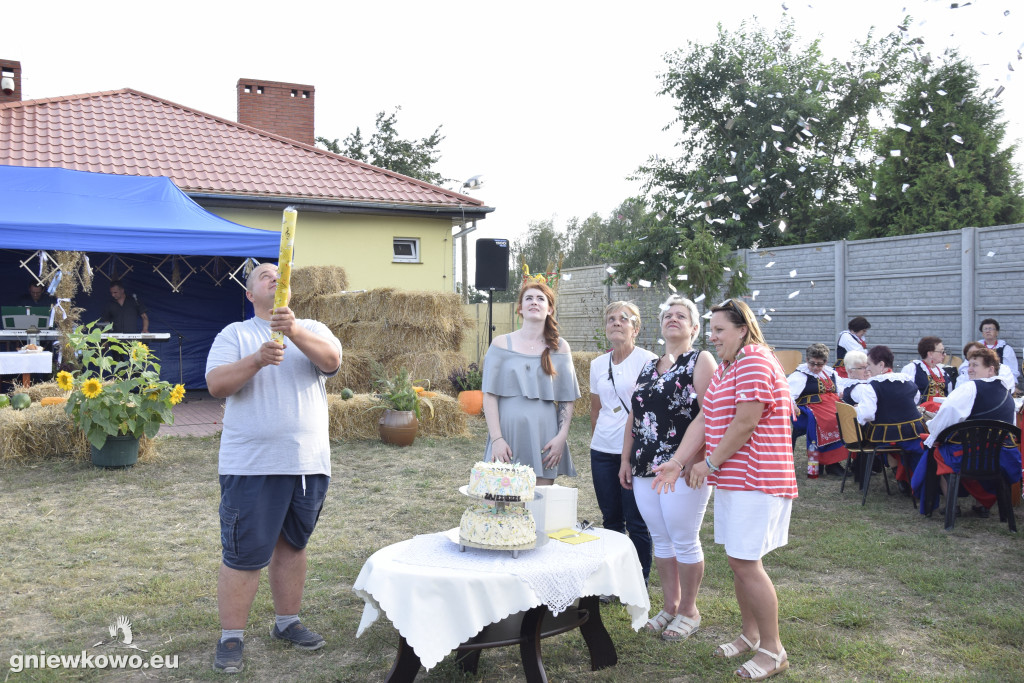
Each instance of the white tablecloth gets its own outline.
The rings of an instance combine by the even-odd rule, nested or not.
[[[50,373],[52,369],[52,353],[47,351],[36,353],[0,352],[0,375],[10,375],[28,373]]]
[[[633,545],[626,535],[602,529],[589,531],[602,540],[573,546],[553,540],[534,550],[522,551],[516,560],[512,560],[508,551],[469,550],[460,554],[457,544],[447,541],[437,543],[425,542],[421,536],[380,549],[367,560],[352,588],[366,603],[357,634],[357,638],[384,612],[417,655],[425,668],[431,669],[449,653],[489,624],[497,622],[512,614],[545,604],[530,584],[538,579],[536,567],[525,577],[515,575],[514,562],[550,558],[549,571],[553,579],[577,567],[595,567],[584,581],[578,596],[597,595],[616,595],[627,608],[634,630],[639,630],[648,618],[650,603],[640,564]],[[417,551],[431,549],[423,564],[417,564]],[[594,562],[594,546],[598,542],[603,546],[602,556]],[[493,561],[493,567],[480,566],[488,557]]]

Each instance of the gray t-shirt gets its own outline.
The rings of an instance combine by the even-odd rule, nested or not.
[[[324,373],[297,348],[285,339],[286,349],[281,365],[264,367],[238,391],[226,400],[218,470],[220,475],[292,475],[331,474],[329,434],[325,379],[336,373]],[[217,367],[237,361],[255,352],[271,338],[269,321],[256,317],[242,322],[232,323],[218,334],[208,356],[206,374]],[[341,353],[341,344],[325,325],[313,320],[299,319],[295,323],[335,343]]]

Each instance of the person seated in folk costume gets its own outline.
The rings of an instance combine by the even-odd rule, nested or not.
[[[945,356],[945,349],[942,341],[939,337],[927,336],[921,339],[918,344],[918,352],[921,359],[916,359],[902,368],[902,372],[913,380],[920,394],[920,403],[923,409],[935,413],[938,409],[940,403],[933,400],[936,398],[945,398],[952,389],[956,378],[955,370],[943,364]]]
[[[970,381],[969,374],[969,359],[971,351],[977,349],[986,348],[984,343],[976,341],[970,341],[964,346],[962,358],[964,359],[958,368],[955,387],[959,387],[963,383]],[[1014,391],[1016,384],[1012,371],[1008,365],[1004,363],[1000,363],[997,377],[1002,380],[1010,392]]]
[[[841,397],[846,389],[869,380],[870,376],[868,372],[867,363],[868,363],[867,354],[863,351],[856,350],[847,352],[845,359],[847,374],[846,378],[837,375],[838,380],[838,392]]]
[[[968,420],[995,420],[1014,424],[1015,408],[1012,395],[1005,382],[997,373],[1000,363],[994,349],[978,348],[968,354],[969,381],[960,383],[941,405],[939,411],[928,424],[929,435],[923,444],[932,449],[939,435],[947,428]],[[957,496],[962,497],[971,495],[979,502],[971,508],[979,516],[988,517],[990,508],[996,501],[994,483],[962,478]],[[959,471],[963,448],[955,442],[937,446],[931,451],[937,462],[939,476]],[[1020,449],[1008,440],[1000,454],[1000,465],[1011,484],[1021,481],[1022,470]],[[921,492],[925,481],[927,460],[922,458],[913,474],[912,483],[915,492]],[[943,491],[948,496],[946,477],[939,481]],[[922,499],[920,512],[927,513]]]
[[[902,457],[896,458],[890,454],[889,465],[895,468],[895,476],[902,491],[909,492],[910,477],[924,452],[920,437],[927,433],[918,408],[919,392],[913,380],[905,374],[893,372],[894,355],[888,347],[879,345],[872,348],[868,353],[868,369],[871,379],[867,382],[849,387],[844,391],[843,400],[856,406],[858,423],[865,426],[863,432],[865,437],[877,445],[894,445],[900,448]]]
[[[816,343],[809,346],[805,353],[806,362],[800,365],[787,379],[794,402],[792,441],[795,445],[798,436],[806,435],[807,453],[817,452],[817,458],[824,473],[843,475],[843,464],[849,455],[841,439],[835,407],[840,398],[838,392],[838,377],[828,365],[829,350],[824,344]]]
[[[992,318],[986,318],[979,324],[979,330],[984,337],[978,342],[996,352],[999,362],[1007,366],[1012,374],[1014,385],[1020,378],[1020,371],[1014,349],[999,338],[1000,327],[998,321]],[[964,356],[966,364],[967,356]]]
[[[852,351],[866,351],[866,332],[872,326],[864,316],[856,316],[848,322],[848,329],[840,333],[837,341],[836,360],[834,369],[839,378],[844,378],[848,376],[846,368],[846,354]]]

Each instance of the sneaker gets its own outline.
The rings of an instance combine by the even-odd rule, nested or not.
[[[290,641],[296,649],[311,651],[317,650],[325,645],[325,639],[318,634],[306,628],[299,622],[295,622],[282,631],[278,630],[276,624],[272,625],[271,636],[276,639]]]
[[[825,467],[825,471],[828,475],[839,476],[843,476],[846,472],[845,465],[838,463],[834,463]]]
[[[218,641],[216,649],[215,659],[213,665],[214,670],[221,671],[225,673],[238,673],[242,671],[243,667],[243,652],[244,644],[242,640],[238,638],[228,638],[222,642]]]

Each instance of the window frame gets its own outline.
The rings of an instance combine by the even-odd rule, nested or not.
[[[392,263],[421,263],[420,254],[420,238],[412,238],[394,237],[393,242]],[[403,245],[407,244],[412,246],[412,255],[398,255],[397,248],[400,244]]]

